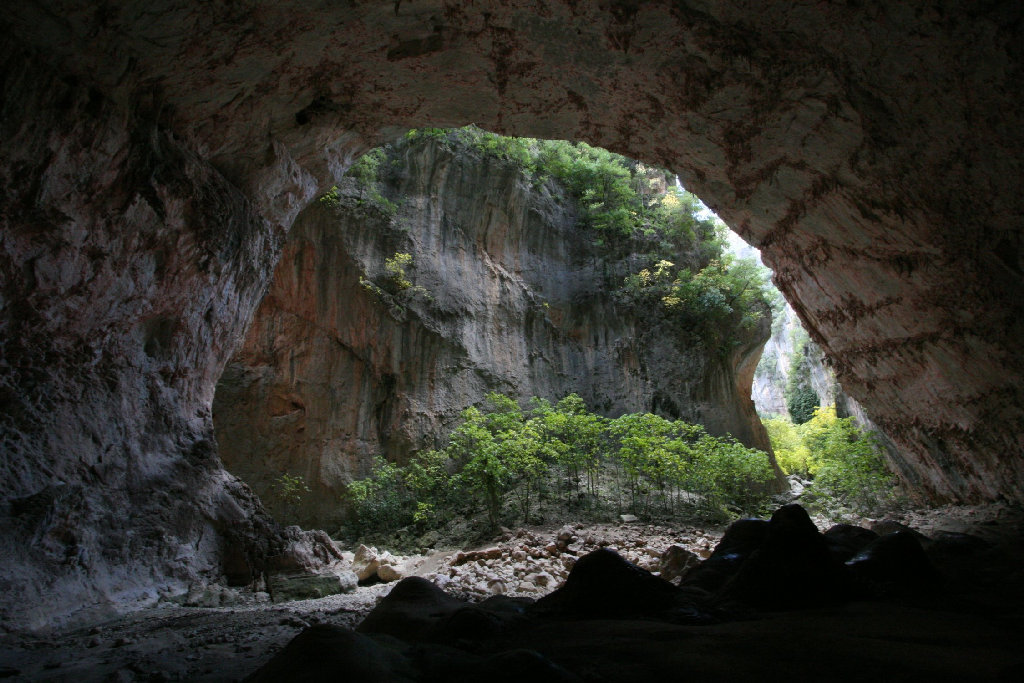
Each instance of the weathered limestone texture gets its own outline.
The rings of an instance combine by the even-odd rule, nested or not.
[[[899,471],[914,490],[932,500],[1024,499],[1024,332],[1022,56],[1024,27],[1020,2],[816,3],[741,0],[631,3],[517,0],[474,5],[437,1],[344,3],[275,2],[197,3],[52,1],[3,3],[0,275],[3,409],[0,457],[5,616],[48,618],[109,597],[118,601],[218,564],[220,519],[254,520],[238,482],[222,473],[212,442],[210,406],[216,381],[269,281],[282,233],[317,192],[333,183],[357,154],[411,126],[476,124],[503,133],[580,139],[680,171],[684,183],[759,248],[811,335],[832,359],[841,383],[906,454]]]
[[[2,54],[3,192],[0,307],[0,484],[5,514],[0,519],[2,617],[41,627],[55,614],[93,620],[121,603],[146,603],[225,573],[240,584],[250,582],[266,568],[269,557],[287,552],[282,530],[267,516],[250,488],[223,470],[216,451],[210,407],[215,381],[265,289],[283,232],[258,215],[236,187],[150,119],[147,100],[125,110],[72,78],[61,79],[33,65],[26,53],[12,48]]]
[[[412,451],[441,445],[463,409],[481,401],[489,390],[515,395],[522,403],[535,394],[553,401],[578,392],[591,408],[608,415],[652,411],[706,425],[715,434],[730,433],[748,445],[770,451],[767,436],[750,402],[751,371],[768,335],[769,320],[745,334],[727,359],[697,342],[682,342],[653,316],[616,302],[614,291],[630,271],[649,265],[638,242],[636,254],[597,248],[593,233],[578,226],[573,201],[555,182],[537,189],[514,165],[463,147],[452,149],[435,141],[398,144],[381,163],[384,179],[378,188],[397,211],[365,197],[368,191],[346,177],[336,205],[319,201],[301,213],[290,234],[271,286],[238,353],[221,378],[213,407],[220,453],[228,468],[248,481],[267,503],[277,503],[273,483],[281,473],[301,474],[314,490],[304,501],[303,521],[333,529],[340,517],[344,484],[369,472],[374,454],[403,461]],[[362,287],[359,279],[385,283],[384,262],[398,252],[414,255],[408,277],[425,291],[384,298]],[[682,252],[672,259],[686,263],[695,256]]]

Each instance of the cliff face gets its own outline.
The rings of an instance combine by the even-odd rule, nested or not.
[[[773,318],[770,337],[763,349],[761,358],[755,372],[752,387],[752,399],[759,414],[765,418],[775,416],[788,414],[784,391],[787,382],[795,344],[794,335],[800,327],[795,313],[789,305],[785,305],[780,313]]]
[[[638,254],[609,255],[576,220],[573,201],[555,182],[536,188],[514,165],[464,149],[453,151],[435,141],[399,145],[384,162],[384,181],[377,187],[396,209],[368,198],[366,188],[346,178],[335,203],[317,202],[300,215],[290,234],[269,291],[240,350],[228,364],[217,390],[213,410],[221,456],[228,468],[250,482],[265,500],[274,501],[273,480],[282,473],[301,474],[314,490],[302,512],[306,521],[325,525],[337,520],[342,489],[351,478],[367,475],[375,454],[402,461],[414,450],[440,445],[464,408],[480,402],[488,391],[508,393],[523,401],[534,395],[556,400],[573,391],[604,415],[651,411],[704,424],[715,434],[731,433],[746,444],[768,450],[767,438],[749,399],[752,369],[767,334],[768,320],[744,338],[729,358],[718,358],[700,345],[683,346],[655,323],[615,301],[613,290],[642,259]],[[423,293],[376,294],[360,284],[360,279],[386,284],[384,262],[399,251],[414,256],[409,278]]]

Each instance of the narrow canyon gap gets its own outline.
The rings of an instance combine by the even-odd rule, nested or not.
[[[248,489],[220,467],[209,413],[215,384],[267,287],[285,235],[298,212],[342,173],[358,154],[410,127],[475,124],[501,133],[582,140],[672,169],[730,225],[758,247],[813,338],[823,346],[843,385],[906,455],[894,464],[915,495],[934,502],[1024,498],[1024,362],[1017,348],[1024,320],[1021,233],[1024,221],[1021,6],[1016,2],[934,2],[908,7],[760,2],[507,2],[498,7],[427,1],[347,3],[253,2],[195,7],[160,0],[145,3],[9,2],[0,15],[6,41],[0,51],[3,202],[0,212],[0,492],[5,506],[0,535],[6,565],[2,580],[4,619],[38,625],[142,599],[196,580],[254,564],[289,544]]]

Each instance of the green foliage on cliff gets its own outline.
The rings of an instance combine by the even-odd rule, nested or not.
[[[603,251],[610,278],[614,278],[612,263],[617,259],[636,265],[637,257],[649,265],[636,271],[620,270],[608,288],[616,299],[653,322],[671,327],[683,345],[701,343],[714,352],[726,355],[768,313],[771,296],[767,270],[748,259],[734,259],[723,252],[725,226],[706,213],[697,197],[678,188],[671,173],[585,143],[505,137],[471,126],[457,130],[423,129],[410,131],[406,136],[409,141],[429,139],[453,149],[463,149],[516,166],[539,189],[553,182],[573,201],[581,226],[594,234],[594,243]]]
[[[419,285],[414,285],[410,279],[406,269],[412,266],[414,260],[411,254],[397,251],[393,256],[384,260],[384,274],[376,281],[360,276],[359,282],[362,287],[375,295],[388,305],[390,314],[397,319],[402,319],[406,310],[403,304],[408,302],[412,297],[420,297],[428,302],[434,300],[427,289]]]
[[[277,507],[282,509],[286,514],[292,512],[301,504],[304,497],[310,490],[302,476],[283,473],[271,484],[272,497]]]
[[[572,508],[610,516],[627,511],[634,514],[670,516],[683,513],[719,516],[727,512],[757,512],[767,501],[767,491],[773,475],[766,453],[749,449],[729,438],[711,437],[702,427],[647,414],[628,414],[611,420],[589,412],[575,393],[554,404],[535,397],[526,412],[510,397],[492,392],[481,407],[467,407],[444,448],[416,454],[405,467],[379,461],[368,478],[351,483],[349,493],[357,525],[364,532],[414,524],[426,529],[473,510],[485,510],[491,528],[504,521],[536,522],[550,508]]]
[[[814,409],[811,419],[801,424],[795,424],[783,418],[774,418],[764,421],[778,462],[785,472],[813,478],[802,501],[827,510],[845,509],[864,514],[876,512],[894,504],[897,499],[896,479],[885,465],[880,447],[873,435],[859,428],[851,417],[838,418],[834,406]]]
[[[749,259],[734,259],[729,255],[723,255],[695,272],[687,268],[677,270],[674,263],[663,260],[626,278],[618,296],[633,305],[657,312],[687,341],[701,341],[711,348],[726,354],[742,336],[742,332],[753,328],[766,312],[765,293],[768,283],[766,270]]]
[[[793,422],[797,424],[803,424],[813,417],[816,409],[820,404],[820,399],[811,384],[810,364],[806,357],[809,340],[805,339],[794,341],[795,350],[791,359],[786,388],[783,392],[789,414]]]
[[[385,277],[395,291],[406,291],[414,286],[408,278],[406,268],[412,265],[413,259],[412,255],[408,253],[396,252],[393,256],[385,260],[384,268],[385,272]]]
[[[405,138],[410,141],[427,139],[439,142],[453,150],[462,148],[515,165],[537,188],[554,179],[575,202],[581,224],[595,232],[598,244],[617,243],[636,238],[661,238],[668,241],[660,248],[671,249],[673,241],[683,240],[688,246],[700,241],[717,239],[715,221],[700,216],[700,201],[691,194],[677,189],[669,172],[581,142],[507,137],[469,126],[461,129],[417,129],[409,131]]]
[[[394,216],[398,208],[396,204],[384,196],[380,191],[379,183],[382,173],[382,167],[387,159],[387,152],[385,148],[375,148],[357,159],[348,170],[345,175],[355,180],[358,193],[356,204],[365,207],[370,207],[388,216]],[[340,199],[337,188],[335,187],[320,199],[336,206]]]

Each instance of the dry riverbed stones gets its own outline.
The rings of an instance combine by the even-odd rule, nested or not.
[[[533,528],[505,529],[495,545],[479,549],[455,552],[444,559],[436,571],[426,574],[426,578],[449,593],[471,599],[478,599],[493,595],[539,597],[550,592],[563,583],[579,557],[602,548],[613,550],[630,562],[655,574],[665,571],[665,579],[676,582],[689,567],[709,556],[720,535],[716,532],[690,528],[674,529],[653,525],[626,523],[614,527],[576,523],[553,531]]]

